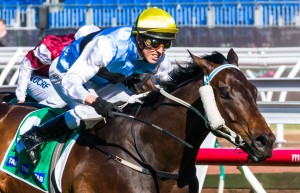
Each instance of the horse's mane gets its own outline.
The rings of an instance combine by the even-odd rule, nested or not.
[[[170,80],[163,83],[162,85],[167,92],[171,92],[186,82],[195,78],[202,77],[204,75],[200,68],[195,64],[193,60],[189,62],[181,63],[181,64],[177,62],[178,63],[172,64],[174,65],[174,69],[170,72],[169,77],[170,75]],[[207,60],[210,62],[217,64],[224,64],[229,63],[227,59],[220,53],[216,51],[209,55],[204,55],[200,57]],[[159,92],[154,92],[153,90],[144,100],[144,105],[142,106],[152,106],[158,99],[160,95]]]
[[[189,61],[191,62],[186,62],[182,64],[177,63],[173,64],[174,66],[174,70],[169,73],[171,79],[165,83],[164,84],[163,86],[168,87],[166,88],[173,90],[171,89],[178,86],[178,85],[196,77],[197,77],[204,74],[203,73],[199,67],[195,64],[193,60]],[[211,53],[213,54],[201,56],[203,57],[200,57],[207,60],[210,62],[217,64],[223,64],[228,63],[227,59],[220,53],[216,51],[215,51]]]

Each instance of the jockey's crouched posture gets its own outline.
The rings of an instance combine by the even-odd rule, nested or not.
[[[63,108],[66,104],[58,95],[52,85],[49,78],[49,70],[50,66],[55,59],[59,56],[63,49],[74,41],[93,32],[101,30],[99,28],[93,25],[87,25],[80,28],[76,33],[72,33],[65,35],[49,35],[44,38],[35,48],[29,51],[23,59],[20,66],[18,79],[16,91],[16,96],[19,104],[25,102],[25,100],[27,93],[34,99],[41,104],[56,108]]]
[[[137,19],[134,27],[121,27],[107,28],[79,39],[68,46],[60,55],[55,66],[50,68],[50,79],[61,98],[72,108],[65,113],[57,116],[41,126],[35,126],[30,130],[21,136],[23,140],[25,148],[30,155],[34,164],[38,162],[39,158],[38,149],[39,145],[71,129],[81,128],[82,129],[90,129],[98,122],[104,118],[113,118],[113,111],[121,111],[121,109],[113,103],[120,101],[126,101],[132,94],[129,89],[120,83],[112,84],[108,79],[98,77],[98,84],[96,90],[91,89],[86,83],[91,79],[102,69],[112,73],[122,74],[127,77],[133,74],[142,74],[146,72],[150,74],[152,82],[157,85],[169,80],[169,73],[173,68],[165,54],[165,50],[171,47],[172,43],[178,30],[174,20],[170,14],[161,9],[155,7],[144,10]]]

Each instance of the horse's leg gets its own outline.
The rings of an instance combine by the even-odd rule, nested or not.
[[[1,171],[0,172],[0,193],[20,193],[18,192],[27,193],[42,193],[39,190],[33,187],[32,187],[25,183]]]
[[[7,184],[8,179],[7,178],[7,174],[3,172],[0,172],[0,193],[7,193],[7,189],[8,189],[6,184]]]
[[[83,192],[88,193],[101,193],[100,189],[99,191],[98,189],[97,191],[88,184],[85,178],[86,177],[77,177],[74,182],[73,187],[73,189],[72,193],[79,193]]]
[[[0,103],[1,107],[0,116],[0,134],[1,138],[0,145],[0,162],[2,162],[5,156],[6,151],[15,135],[17,129],[21,121],[28,113],[34,109],[31,107],[13,106],[6,104]],[[13,177],[9,175],[4,172],[0,171],[0,193],[20,193],[18,192],[27,193],[31,193],[40,192],[40,191]]]
[[[14,181],[13,177],[1,171],[0,172],[0,193],[12,193],[19,192],[21,190],[20,185],[20,181],[19,181],[15,179]],[[25,192],[24,190],[23,192]]]
[[[88,170],[85,170],[86,164],[88,162],[86,162],[79,164],[77,158],[78,154],[79,155],[85,156],[81,153],[81,154],[77,152],[75,154],[71,154],[71,155],[68,160],[66,166],[64,170],[61,184],[62,186],[62,192],[71,193],[101,193],[102,191],[98,189],[95,189],[95,187],[91,187],[91,181],[96,180],[95,177],[87,177],[88,173],[89,173]],[[74,147],[72,151],[73,153],[74,151]],[[86,180],[89,179],[89,181]]]
[[[0,174],[0,193],[12,193],[17,192],[21,190],[19,187],[20,187],[20,182],[18,182],[15,180],[13,180],[13,177],[1,171]]]

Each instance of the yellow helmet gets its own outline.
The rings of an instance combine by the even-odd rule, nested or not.
[[[176,28],[176,25],[174,20],[172,16],[167,12],[163,10],[156,7],[152,7],[154,8],[149,8],[145,10],[141,13],[137,19],[133,29],[133,34],[141,34],[155,38],[160,39],[171,40],[175,39],[175,37],[176,33],[180,30]]]

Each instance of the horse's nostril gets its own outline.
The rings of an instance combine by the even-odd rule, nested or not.
[[[267,144],[265,137],[261,136],[260,136],[255,139],[255,143],[257,147],[265,147]]]

